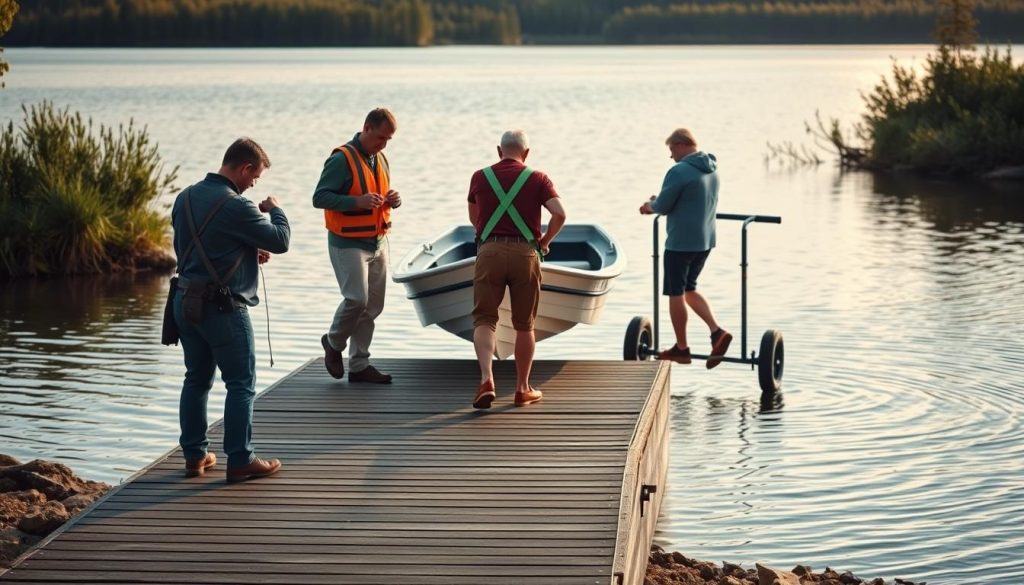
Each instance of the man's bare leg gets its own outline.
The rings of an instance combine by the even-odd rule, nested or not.
[[[712,347],[709,357],[706,362],[706,367],[710,369],[715,367],[721,363],[722,357],[728,349],[732,338],[731,334],[720,328],[716,321],[710,305],[704,296],[696,291],[686,291],[685,300],[690,306],[707,325],[711,334]]]
[[[516,392],[527,392],[531,389],[529,382],[536,345],[534,331],[517,331],[514,353],[516,366],[517,378]]]
[[[477,326],[474,330],[474,346],[479,365],[482,383],[493,379],[492,362],[496,347],[496,333],[487,325]]]
[[[669,310],[672,324],[676,340],[676,345],[681,349],[685,349],[688,347],[686,330],[687,326],[688,316],[684,298],[681,294],[680,296],[669,296]]]
[[[535,403],[542,399],[543,393],[539,390],[531,388],[529,382],[535,350],[535,336],[534,331],[516,331],[515,356],[517,375],[517,387],[514,399],[515,405],[520,407]]]
[[[697,291],[686,291],[684,297],[686,302],[693,310],[709,327],[709,331],[713,333],[719,329],[719,325],[717,323],[710,305],[704,296]]]

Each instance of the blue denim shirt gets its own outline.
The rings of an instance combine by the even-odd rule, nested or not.
[[[656,213],[667,216],[667,235],[665,249],[674,251],[695,252],[709,250],[717,245],[715,228],[719,186],[717,171],[717,161],[714,155],[698,151],[679,160],[666,174],[661,191],[651,206]]]
[[[181,257],[192,240],[192,233],[185,215],[184,197],[190,196],[196,229],[200,228],[211,209],[224,195],[230,198],[219,210],[203,233],[202,242],[206,253],[220,277],[224,278],[239,256],[243,258],[238,269],[227,284],[236,299],[250,306],[260,303],[257,295],[258,275],[257,249],[262,249],[275,254],[287,252],[290,239],[290,229],[286,215],[279,207],[271,210],[268,219],[252,201],[239,195],[233,182],[218,173],[208,173],[205,179],[195,184],[178,195],[173,206],[171,216],[174,233],[173,242],[179,265],[179,275],[191,280],[212,280],[195,245],[185,260]]]

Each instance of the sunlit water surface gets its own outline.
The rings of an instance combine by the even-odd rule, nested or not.
[[[265,146],[274,162],[251,197],[279,196],[293,224],[292,249],[266,266],[275,366],[270,369],[263,307],[252,312],[257,334],[260,390],[314,356],[339,294],[327,258],[322,216],[309,202],[324,159],[333,147],[349,139],[370,107],[388,105],[401,124],[389,151],[395,186],[405,197],[390,240],[393,264],[411,247],[464,218],[469,173],[491,162],[500,131],[521,126],[532,136],[531,164],[550,173],[574,221],[601,223],[617,237],[631,264],[615,285],[599,325],[579,327],[539,345],[539,358],[620,358],[623,333],[632,315],[651,315],[650,221],[635,212],[642,199],[656,191],[669,164],[663,139],[674,126],[688,125],[721,163],[722,211],[781,215],[784,223],[750,228],[750,349],[768,327],[784,331],[787,357],[783,394],[774,404],[760,405],[755,373],[740,365],[673,367],[670,489],[656,539],[663,545],[706,560],[842,568],[864,576],[904,577],[936,583],[1022,583],[1024,575],[1024,186],[957,185],[837,172],[831,164],[795,169],[765,162],[766,142],[811,144],[803,129],[817,111],[852,124],[864,109],[860,96],[891,69],[890,55],[919,67],[928,47],[464,48],[341,50],[7,50],[12,69],[0,94],[0,120],[20,122],[20,105],[48,99],[111,126],[132,119],[147,126],[168,166],[180,165],[179,188],[215,169],[225,147],[237,135],[251,135]],[[182,370],[180,349],[157,344],[165,277],[139,276],[4,282],[0,297],[0,452],[63,461],[87,477],[118,483],[173,447],[177,436],[177,395]],[[373,347],[376,357],[473,357],[470,345],[436,328],[422,328],[400,287],[391,283]],[[739,330],[739,229],[726,222],[700,284],[726,327]],[[692,324],[696,349],[706,349],[706,333]],[[219,419],[219,400],[211,400],[211,415]]]

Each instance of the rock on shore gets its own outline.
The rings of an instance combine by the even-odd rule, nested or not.
[[[22,464],[12,457],[0,453],[0,566],[6,567],[16,558],[110,489],[110,485],[100,482],[84,480],[75,475],[69,468],[61,464],[37,460]]]
[[[754,569],[744,569],[740,566],[726,562],[720,567],[712,563],[689,558],[678,552],[666,552],[655,544],[651,552],[644,585],[890,585],[881,578],[869,579],[862,579],[849,572],[840,573],[828,567],[822,573],[814,573],[810,567],[798,565],[791,571],[781,571],[757,564]],[[926,585],[925,581],[917,583],[897,578],[894,585]]]

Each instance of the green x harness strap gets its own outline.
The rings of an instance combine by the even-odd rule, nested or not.
[[[480,243],[485,242],[501,218],[507,214],[527,242],[533,245],[542,261],[543,257],[539,245],[531,231],[513,204],[514,200],[533,171],[529,168],[524,168],[507,193],[504,191],[491,167],[483,168],[483,173],[499,200],[499,205],[486,224],[480,235]]]

